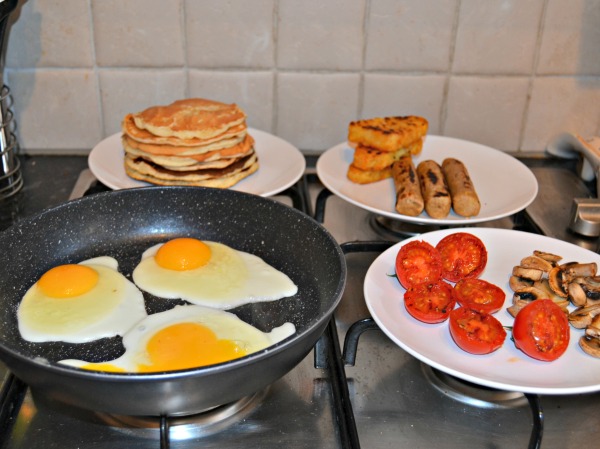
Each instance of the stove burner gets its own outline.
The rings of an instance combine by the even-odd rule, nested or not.
[[[378,215],[371,215],[369,218],[369,223],[376,233],[389,240],[400,240],[424,233],[441,229],[441,226],[418,223],[411,223],[401,221]]]
[[[442,372],[423,363],[421,366],[425,376],[437,390],[450,397],[460,402],[473,406],[483,408],[514,408],[521,407],[529,403],[524,393],[499,390],[475,384],[455,377]]]
[[[181,441],[215,434],[222,431],[231,425],[241,421],[259,406],[268,393],[269,387],[258,392],[234,402],[213,408],[197,414],[182,416],[168,417],[169,427],[169,441]],[[129,435],[149,439],[158,440],[161,430],[161,416],[128,416],[97,412],[96,417],[119,432]]]

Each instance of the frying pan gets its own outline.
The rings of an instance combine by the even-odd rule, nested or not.
[[[0,235],[0,358],[14,374],[29,385],[34,393],[65,404],[90,410],[134,416],[181,415],[192,414],[231,402],[261,390],[291,370],[308,354],[324,330],[341,297],[346,279],[345,261],[340,247],[326,230],[312,218],[274,200],[231,190],[190,187],[148,187],[99,193],[62,204],[16,224]],[[255,254],[290,277],[299,288],[296,296],[276,301],[246,305],[231,310],[244,320],[265,332],[288,321],[296,325],[296,333],[278,344],[236,360],[206,367],[168,372],[138,374],[104,373],[81,370],[57,364],[58,359],[75,358],[96,362],[117,358],[123,351],[120,337],[107,338],[84,344],[71,344],[62,342],[30,343],[21,338],[18,330],[16,313],[20,300],[29,287],[46,271],[54,266],[104,255],[118,259],[120,272],[129,278],[143,251],[153,245],[181,235],[221,242],[239,250]],[[181,302],[152,297],[144,292],[148,314],[168,309]]]

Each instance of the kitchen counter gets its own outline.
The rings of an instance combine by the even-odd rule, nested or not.
[[[595,196],[595,183],[585,183],[572,174],[579,171],[579,161],[545,157],[541,154],[532,154],[525,158],[517,157],[533,171],[541,186],[536,199],[533,204],[528,207],[527,211],[541,229],[544,234],[582,246],[594,251],[598,251],[598,239],[583,238],[569,232],[567,227],[572,198]],[[21,156],[21,163],[24,182],[24,186],[14,197],[0,200],[0,232],[16,221],[62,203],[68,200],[82,170],[88,167],[86,156]],[[305,155],[307,162],[307,173],[314,173],[318,154]],[[549,203],[553,204],[552,208],[547,207]]]
[[[412,357],[381,332],[367,332],[359,339],[348,338],[349,330],[369,317],[362,291],[366,270],[382,249],[367,244],[394,235],[378,225],[372,214],[332,195],[324,195],[315,170],[317,155],[308,155],[307,160],[307,187],[315,214],[347,252],[348,280],[341,303],[335,314],[335,329],[326,341],[339,350],[354,340],[356,359],[350,363],[333,349],[330,362],[316,364],[312,352],[291,372],[271,387],[265,398],[241,420],[223,423],[226,432],[204,435],[205,427],[188,427],[186,422],[172,420],[170,435],[178,447],[247,447],[250,442],[261,447],[280,447],[282,442],[293,448],[308,447],[327,449],[346,447],[373,447],[524,447],[528,439],[536,435],[527,399],[518,392],[505,393],[459,382]],[[147,428],[136,429],[131,425],[86,420],[56,409],[26,393],[12,432],[4,432],[0,421],[0,446],[12,449],[59,447],[63,448],[98,447],[159,447],[157,430],[152,422]],[[578,168],[575,161],[530,157],[521,160],[532,170],[539,182],[538,197],[525,211],[480,225],[521,230],[549,235],[594,250],[598,249],[598,239],[581,238],[567,231],[568,211],[574,197],[594,195],[593,184],[584,182],[576,175]],[[0,231],[17,220],[68,201],[80,174],[88,166],[85,156],[29,156],[22,159],[25,187],[13,198],[0,201]],[[593,423],[600,399],[599,393],[579,395],[539,397],[544,423],[544,448],[575,448],[592,444],[599,438]],[[0,392],[9,391],[6,411],[21,399],[19,385],[13,384],[6,368],[0,362],[0,388]]]
[[[21,156],[21,166],[24,182],[24,186],[17,194],[12,197],[0,200],[0,231],[5,229],[18,220],[67,201],[80,172],[87,167],[87,157],[83,156]]]

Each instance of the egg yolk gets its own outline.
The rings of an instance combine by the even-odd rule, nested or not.
[[[207,264],[211,256],[211,250],[207,244],[199,240],[191,238],[177,238],[167,242],[160,247],[154,257],[157,264],[163,268],[171,270],[182,271],[192,270],[198,268]]]
[[[246,351],[231,340],[218,339],[214,332],[205,326],[195,323],[179,323],[163,328],[151,337],[146,346],[149,364],[139,366],[139,372],[157,372],[191,368],[215,364],[231,360],[246,355]]]
[[[57,298],[69,298],[81,295],[91,290],[97,284],[99,277],[98,272],[89,266],[74,264],[68,264],[55,267],[44,273],[38,281],[38,286],[46,296]]]
[[[125,373],[127,371],[120,367],[113,365],[109,363],[97,363],[93,364],[88,364],[80,366],[82,369],[107,372],[121,373]]]

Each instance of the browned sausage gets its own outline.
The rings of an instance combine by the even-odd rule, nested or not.
[[[435,161],[427,160],[419,163],[417,167],[417,172],[421,186],[421,190],[424,200],[426,213],[432,218],[439,219],[447,217],[451,208],[451,199],[449,191],[440,166]]]
[[[404,156],[392,164],[392,172],[396,193],[396,211],[401,214],[412,216],[417,216],[424,210],[424,203],[419,182],[411,156]]]
[[[468,172],[464,164],[459,160],[452,158],[446,158],[442,163],[442,170],[449,188],[452,200],[452,206],[456,214],[466,217],[476,216],[480,210],[480,201]]]

